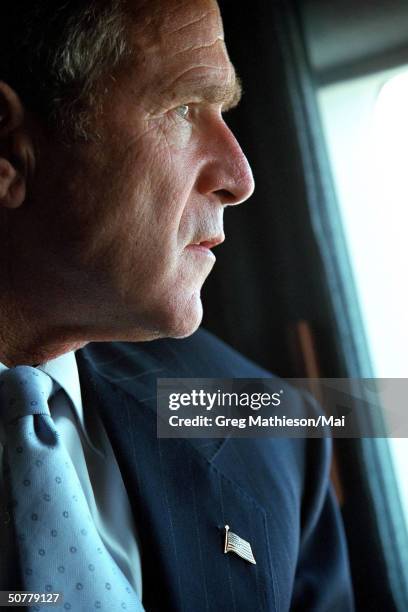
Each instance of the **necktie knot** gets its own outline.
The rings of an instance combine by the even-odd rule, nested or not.
[[[0,376],[0,418],[6,426],[7,425],[18,418],[30,415],[41,414],[49,415],[48,399],[51,395],[53,387],[53,381],[49,376],[40,370],[29,366],[18,366],[4,371]]]

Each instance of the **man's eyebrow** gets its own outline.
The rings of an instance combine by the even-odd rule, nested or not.
[[[190,81],[183,82],[180,80],[173,91],[169,92],[162,92],[165,94],[170,93],[172,98],[176,95],[179,98],[185,95],[187,97],[192,96],[202,100],[210,104],[222,104],[222,112],[226,112],[237,106],[242,96],[242,90],[241,81],[234,71],[231,79],[228,83],[222,84],[206,84],[205,79],[196,81]]]
[[[233,78],[227,85],[212,85],[203,87],[202,94],[203,99],[209,103],[216,104],[222,104],[222,111],[226,112],[237,106],[242,96],[242,87],[240,79],[234,72]]]

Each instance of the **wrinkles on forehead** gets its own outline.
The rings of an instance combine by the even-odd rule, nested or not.
[[[185,53],[206,48],[210,49],[214,46],[218,44],[224,45],[223,30],[216,26],[216,21],[211,14],[206,13],[199,19],[191,23],[181,26],[175,30],[169,31],[163,34],[167,39],[167,43],[171,51],[172,57]]]
[[[137,31],[137,40],[134,41],[138,48],[148,53],[164,47],[172,56],[197,48],[203,48],[224,40],[222,22],[218,7],[215,2],[189,0],[179,4],[172,10],[167,7],[163,11],[163,5],[153,3],[148,6],[144,4],[134,11],[134,21]]]
[[[178,14],[177,18],[170,20],[168,14],[162,25],[162,32],[172,37],[175,36],[179,37],[188,31],[189,36],[193,35],[195,38],[199,37],[200,33],[205,33],[209,25],[212,27],[217,34],[217,38],[223,40],[224,38],[222,24],[218,9],[214,8],[199,11],[187,12],[184,14]]]
[[[156,0],[128,0],[128,10],[134,24],[139,29],[139,34],[146,35],[146,38],[156,37],[159,35],[183,34],[183,30],[187,30],[191,27],[197,30],[207,22],[211,21],[213,26],[215,25],[220,37],[224,39],[222,21],[218,5],[215,0],[187,0],[183,1],[177,0]]]
[[[224,36],[222,22],[219,10],[217,5],[214,1],[202,0],[194,2],[190,1],[182,4],[178,3],[177,8],[172,12],[166,13],[161,24],[160,31],[161,35],[167,39],[168,43],[172,48],[172,52],[174,55],[198,48],[209,47],[219,41],[224,41]]]
[[[204,14],[213,13],[221,25],[220,9],[216,0],[166,0],[166,9],[164,12],[167,19],[162,22],[172,30],[176,29],[170,24],[177,24],[178,20],[183,21],[185,19],[186,23],[194,21]],[[162,0],[156,0],[160,4]]]
[[[145,6],[146,12],[143,29],[138,28],[137,47],[142,51],[143,61],[139,66],[147,78],[145,90],[153,91],[155,98],[162,98],[163,102],[186,99],[191,102],[197,99],[202,99],[210,103],[221,104],[224,111],[238,104],[241,94],[241,87],[225,48],[222,23],[217,4],[212,0],[188,0],[184,2],[170,0],[165,11],[152,3],[149,9]]]

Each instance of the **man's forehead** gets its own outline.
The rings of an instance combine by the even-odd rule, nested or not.
[[[168,0],[164,3],[160,0],[150,0],[132,5],[130,1],[138,36],[142,37],[143,46],[152,46],[163,44],[174,47],[174,51],[182,50],[182,46],[207,45],[218,40],[224,41],[224,35],[222,21],[218,5],[215,0]]]
[[[184,2],[171,1],[169,6],[162,14],[162,31],[182,35],[192,33],[197,34],[199,30],[207,31],[210,26],[213,30],[223,40],[223,30],[222,21],[218,5],[215,0],[187,0]],[[173,9],[169,8],[173,3]]]
[[[224,42],[222,22],[218,6],[214,0],[169,0],[164,9],[162,2],[154,2],[148,5],[144,4],[144,32],[139,31],[135,41],[144,59],[143,64],[150,77],[150,84],[154,81],[157,94],[183,94],[200,93],[211,102],[223,102],[226,108],[233,106],[238,102],[240,95],[240,85],[228,56]]]
[[[216,0],[164,0],[127,0],[127,4],[129,11],[134,17],[136,21],[144,27],[152,26],[163,33],[179,30],[199,22],[204,23],[206,19],[210,18],[213,23],[217,25],[221,35],[223,38],[223,30],[222,21],[218,4]]]

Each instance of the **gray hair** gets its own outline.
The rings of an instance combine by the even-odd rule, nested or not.
[[[38,114],[51,128],[60,130],[70,138],[90,138],[89,127],[90,118],[96,110],[102,94],[101,87],[102,78],[112,73],[129,53],[128,45],[127,26],[129,22],[125,2],[121,0],[30,0],[2,0],[0,11],[0,78],[15,89],[28,109]]]

